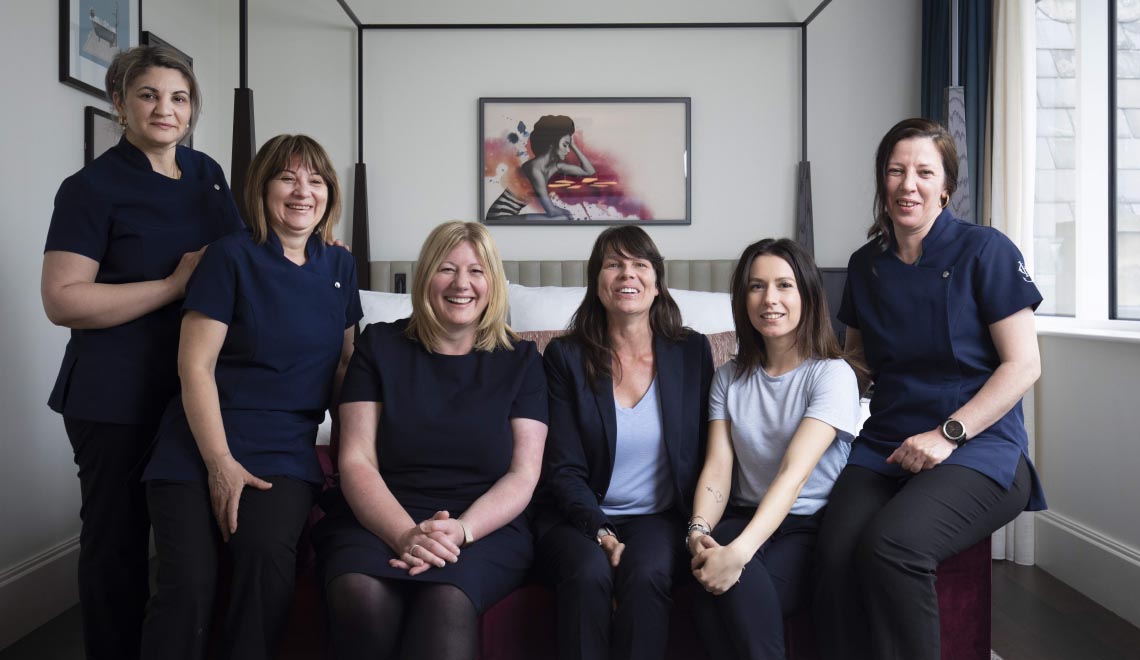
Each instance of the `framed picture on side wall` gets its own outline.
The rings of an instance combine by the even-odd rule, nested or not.
[[[691,225],[691,146],[690,97],[669,98],[481,98],[479,104],[479,216],[487,225],[664,224]]]
[[[97,108],[87,105],[84,110],[84,120],[85,124],[84,137],[84,165],[89,163],[118,142],[120,134],[113,115]]]
[[[104,81],[108,67],[116,54],[138,44],[140,7],[139,0],[60,0],[60,81],[105,100]]]

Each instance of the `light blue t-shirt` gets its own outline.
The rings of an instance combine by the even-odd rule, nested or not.
[[[632,408],[623,408],[615,402],[616,424],[616,447],[614,465],[609,486],[601,504],[602,511],[607,515],[643,515],[665,511],[673,504],[672,473],[663,438],[661,412],[656,376],[641,400]]]
[[[757,506],[777,474],[785,453],[803,417],[817,419],[837,429],[836,437],[824,453],[800,493],[790,512],[797,515],[811,515],[825,505],[834,482],[845,465],[860,421],[859,393],[855,374],[849,365],[841,359],[820,360],[809,358],[789,373],[776,377],[769,376],[762,368],[750,375],[736,378],[737,362],[731,361],[719,367],[714,377],[709,396],[710,420],[727,420],[735,458],[730,505]]]

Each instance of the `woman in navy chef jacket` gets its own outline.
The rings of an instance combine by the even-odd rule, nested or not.
[[[710,346],[705,336],[682,327],[681,315],[666,286],[664,260],[649,236],[639,227],[621,225],[600,233],[587,264],[587,291],[570,324],[569,334],[550,343],[544,354],[550,397],[551,428],[545,462],[544,483],[535,518],[539,570],[556,589],[558,658],[662,658],[666,652],[673,574],[687,563],[684,541],[685,522],[702,461],[707,430],[707,403],[713,368]]]
[[[1020,399],[1040,375],[1033,311],[1042,300],[1015,245],[997,230],[960,221],[946,207],[956,187],[958,158],[952,137],[941,126],[924,119],[907,119],[893,126],[876,151],[875,221],[868,235],[872,240],[852,255],[839,317],[848,327],[847,348],[866,359],[874,385],[870,416],[853,445],[848,464],[834,486],[818,540],[819,579],[815,599],[818,638],[824,658],[939,659],[940,630],[934,572],[939,562],[977,543],[1024,510],[1044,509],[1044,497],[1029,458]]]
[[[168,48],[140,46],[118,54],[106,72],[106,88],[124,133],[119,143],[60,184],[46,241],[41,286],[44,308],[51,322],[73,329],[48,405],[62,415],[79,471],[82,502],[79,565],[79,590],[87,658],[137,659],[145,603],[149,595],[147,562],[150,524],[138,472],[165,405],[177,392],[176,358],[180,300],[205,244],[241,228],[241,220],[221,168],[208,156],[179,145],[188,138],[202,102],[199,85],[189,64]]]
[[[323,477],[314,448],[317,428],[332,401],[353,350],[353,327],[362,316],[352,256],[342,247],[327,245],[342,205],[335,171],[323,148],[307,136],[280,135],[266,142],[250,165],[243,204],[250,230],[233,234],[211,244],[187,287],[178,356],[182,393],[169,404],[158,431],[154,451],[144,473],[158,556],[157,591],[148,608],[142,642],[144,658],[204,658],[215,588],[219,543],[233,562],[233,578],[221,638],[221,658],[271,659],[292,601],[297,541]]]
[[[490,232],[478,223],[448,222],[435,228],[424,243],[412,281],[412,317],[392,323],[371,324],[362,334],[343,384],[341,413],[340,489],[329,490],[321,502],[328,514],[313,532],[325,585],[334,658],[383,658],[475,659],[478,641],[477,616],[522,583],[531,562],[533,539],[522,515],[538,480],[547,429],[547,399],[541,359],[533,342],[521,340],[507,327],[507,280]]]

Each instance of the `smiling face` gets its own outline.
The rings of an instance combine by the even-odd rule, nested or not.
[[[172,68],[154,66],[149,68],[136,78],[126,91],[125,97],[115,96],[114,103],[116,110],[126,121],[125,133],[129,141],[144,150],[173,148],[185,135],[192,117],[190,84],[182,73]]]
[[[652,263],[647,259],[624,256],[608,249],[603,258],[601,268],[598,275],[598,298],[610,317],[616,314],[648,317],[649,310],[658,294],[657,275]]]
[[[931,138],[918,137],[899,141],[895,146],[886,165],[884,180],[887,199],[886,210],[892,221],[896,236],[911,235],[925,235],[942,210],[941,203],[944,195],[947,191],[946,178],[941,154]]]
[[[429,304],[436,318],[445,332],[453,336],[469,334],[473,336],[488,304],[488,283],[484,267],[473,245],[467,241],[462,241],[445,256],[431,278],[428,291]]]
[[[269,227],[280,235],[300,235],[308,236],[324,216],[328,197],[328,188],[322,176],[301,163],[299,158],[293,157],[285,168],[268,182],[264,198],[266,217]]]
[[[794,272],[790,264],[778,256],[763,254],[753,259],[748,276],[748,291],[746,303],[750,323],[768,344],[774,340],[795,341],[795,334],[801,319],[802,300]]]

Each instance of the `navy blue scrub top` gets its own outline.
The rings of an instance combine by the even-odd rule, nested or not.
[[[220,166],[208,156],[179,145],[175,158],[183,174],[177,181],[156,172],[143,152],[124,139],[60,185],[44,251],[74,252],[100,262],[95,282],[113,284],[162,279],[172,273],[183,255],[241,228],[243,224]],[[134,424],[155,420],[178,389],[176,362],[181,302],[174,302],[130,322],[106,329],[73,330],[48,405],[55,411],[73,418],[111,423]]]
[[[849,462],[889,476],[907,477],[911,473],[884,461],[907,437],[935,429],[978,392],[1000,363],[988,326],[1027,307],[1035,309],[1043,299],[1025,267],[1021,253],[1009,239],[995,229],[963,222],[944,210],[923,240],[920,260],[911,266],[900,261],[892,248],[882,252],[875,239],[855,252],[850,259],[845,290],[838,314],[839,320],[861,332],[866,359],[875,384],[870,417],[853,445]],[[1020,456],[1024,455],[1033,475],[1033,487],[1027,510],[1045,509],[1044,496],[1028,455],[1028,440],[1020,401],[1003,417],[954,451],[943,463],[966,466],[988,476],[1006,488],[1011,486]]]
[[[342,351],[344,332],[362,318],[353,257],[345,248],[327,246],[316,233],[307,241],[305,265],[298,265],[286,258],[277,235],[269,230],[267,240],[258,246],[246,230],[226,237],[210,245],[190,281],[183,310],[194,310],[229,326],[214,372],[224,428],[232,457],[259,478],[278,474],[321,484],[323,477],[314,448],[317,429],[330,402],[335,372]],[[142,479],[205,480],[206,471],[178,395],[170,402],[159,428],[152,457]]]

